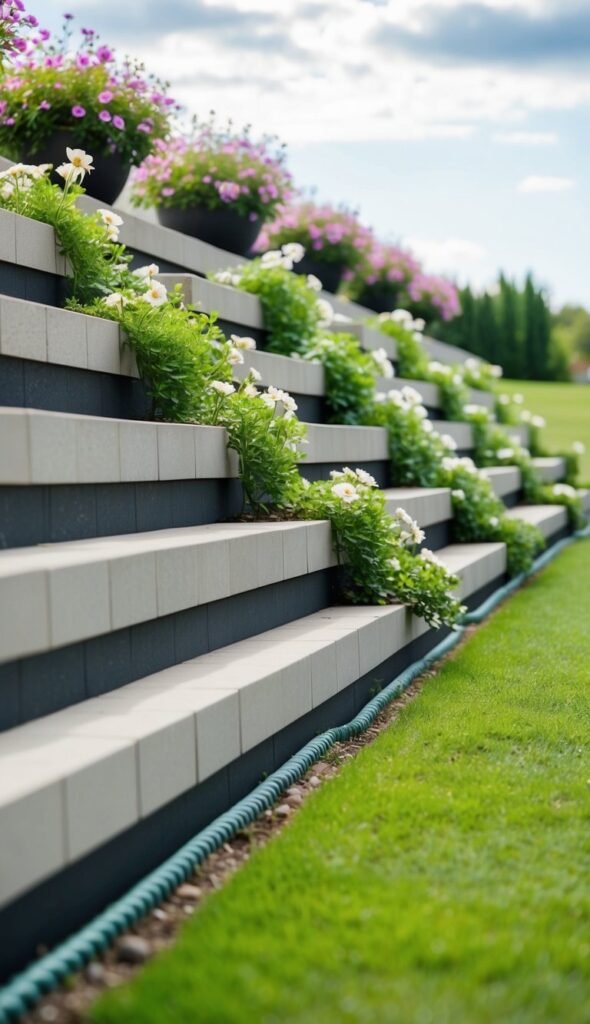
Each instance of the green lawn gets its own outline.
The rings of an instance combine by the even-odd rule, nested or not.
[[[474,635],[402,713],[400,719],[306,802],[289,827],[259,853],[187,923],[176,946],[146,967],[131,984],[108,994],[92,1009],[96,1024],[417,1024],[576,1024],[590,1021],[590,769],[588,680],[590,660],[590,542],[576,543]]]
[[[501,381],[500,389],[509,393],[520,392],[524,395],[526,408],[545,417],[548,425],[543,433],[543,439],[548,449],[555,451],[569,449],[573,441],[581,440],[586,446],[586,453],[580,460],[580,482],[590,483],[590,385],[577,384],[516,381]]]

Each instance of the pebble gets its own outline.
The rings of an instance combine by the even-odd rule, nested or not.
[[[287,795],[286,802],[292,807],[297,807],[301,805],[303,801],[302,795],[298,792],[294,792]]]
[[[176,895],[182,900],[191,900],[196,901],[200,899],[202,895],[202,891],[199,887],[189,883],[183,883],[176,891]]]
[[[277,817],[286,817],[290,814],[291,810],[289,804],[285,803],[280,805],[276,808],[276,813]]]
[[[87,981],[92,984],[101,984],[104,982],[105,970],[102,963],[95,961],[88,964],[85,971],[85,976]]]
[[[162,921],[167,920],[168,914],[162,909],[158,907],[153,910],[152,915],[156,920]]]
[[[129,935],[121,938],[118,943],[117,950],[119,960],[133,964],[138,964],[142,963],[149,958],[151,951],[150,945],[147,940],[140,936],[134,935]]]
[[[311,787],[316,788],[320,786],[321,784],[320,780],[316,775],[312,775],[309,779],[309,784]]]
[[[195,908],[194,904],[184,904],[183,909],[184,913],[188,915],[192,915],[194,913],[195,909]]]

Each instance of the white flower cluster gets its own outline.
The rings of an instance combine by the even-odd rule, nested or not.
[[[484,406],[473,403],[463,405],[463,413],[468,416],[476,415],[487,421],[490,419],[490,414],[488,409]]]
[[[316,303],[316,309],[319,316],[319,321],[318,326],[321,328],[329,327],[334,321],[334,311],[332,305],[326,300],[322,299],[318,299]]]
[[[20,163],[16,163],[0,174],[0,194],[4,199],[8,199],[16,191],[26,191],[32,186],[33,181],[43,177],[51,167],[51,164],[31,165]]]
[[[422,548],[420,552],[420,558],[427,563],[438,566],[447,575],[451,575],[450,570],[438,556],[428,548]]]
[[[360,468],[354,470],[346,466],[340,471],[331,471],[330,476],[335,482],[331,489],[332,493],[341,500],[348,504],[357,501],[362,495],[362,488],[377,488],[378,484],[374,477],[366,471]]]
[[[467,456],[460,457],[454,456],[445,456],[441,461],[442,468],[447,472],[451,472],[459,468],[474,476],[485,478],[485,472],[478,469],[472,459]]]
[[[213,278],[219,284],[238,287],[241,282],[242,278],[241,274],[228,270],[225,270],[214,273]]]
[[[381,376],[386,379],[392,379],[395,375],[393,364],[390,361],[384,348],[379,348],[372,351],[371,354],[377,366]]]
[[[403,508],[399,507],[395,511],[392,518],[392,529],[400,529],[399,539],[402,544],[421,544],[426,534]]]
[[[98,209],[97,212],[100,217],[103,224],[105,226],[108,240],[114,242],[118,241],[120,232],[120,228],[124,222],[122,218],[112,210],[104,209]]]
[[[380,322],[392,321],[401,324],[406,331],[415,332],[418,336],[416,340],[422,340],[422,333],[425,327],[425,320],[421,318],[414,318],[409,311],[402,309],[396,309],[396,310],[379,314],[378,318]]]
[[[294,242],[283,245],[280,250],[269,250],[261,256],[261,264],[264,268],[271,269],[278,267],[291,271],[295,263],[299,262],[304,258],[305,250],[303,246],[299,243]]]

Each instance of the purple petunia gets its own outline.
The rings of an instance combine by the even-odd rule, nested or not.
[[[104,90],[98,94],[98,98],[100,103],[104,103],[105,104],[109,103],[112,99],[113,95],[112,91],[108,90]]]
[[[84,107],[80,105],[74,105],[71,109],[71,115],[77,118],[82,118],[86,116],[86,111]]]
[[[97,48],[96,55],[98,59],[101,63],[108,63],[114,59],[113,51],[108,47],[103,45]]]
[[[109,111],[105,110],[101,110],[98,115],[99,120],[105,123],[111,122],[111,115]]]
[[[122,131],[125,127],[125,122],[123,118],[118,115],[114,115],[112,119],[113,126]]]

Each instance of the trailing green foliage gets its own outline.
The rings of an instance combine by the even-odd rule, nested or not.
[[[318,329],[323,326],[323,303],[317,299],[317,293],[304,276],[292,273],[293,259],[288,254],[289,246],[284,246],[285,252],[271,252],[239,267],[209,275],[219,283],[230,284],[259,297],[263,309],[265,326],[268,333],[268,350],[283,355],[302,354],[308,344],[315,340]]]
[[[333,472],[329,481],[317,481],[304,487],[298,503],[299,512],[306,518],[330,520],[332,527],[335,548],[343,577],[343,592],[351,603],[386,604],[396,600],[404,602],[433,626],[454,622],[464,609],[449,593],[460,583],[428,548],[417,554],[417,546],[424,540],[424,533],[403,509],[398,508],[393,517],[386,511],[384,494],[378,488],[375,480],[363,470],[346,468],[341,473]]]
[[[0,175],[0,207],[52,226],[55,230],[61,253],[66,258],[68,271],[71,276],[71,292],[81,302],[91,301],[96,295],[108,295],[118,283],[120,272],[118,268],[124,259],[124,247],[115,244],[110,214],[105,220],[106,211],[88,215],[79,210],[75,205],[77,199],[84,191],[72,177],[65,180],[63,190],[60,186],[51,184],[44,166],[16,164]]]
[[[304,353],[304,358],[309,361],[319,362],[323,365],[325,374],[325,390],[329,422],[356,425],[365,423],[370,419],[375,399],[375,386],[377,377],[384,369],[383,355],[386,359],[384,350],[373,353],[367,353],[362,350],[357,338],[344,332],[336,334],[325,334],[309,344]],[[387,370],[392,372],[391,364],[388,364]]]

